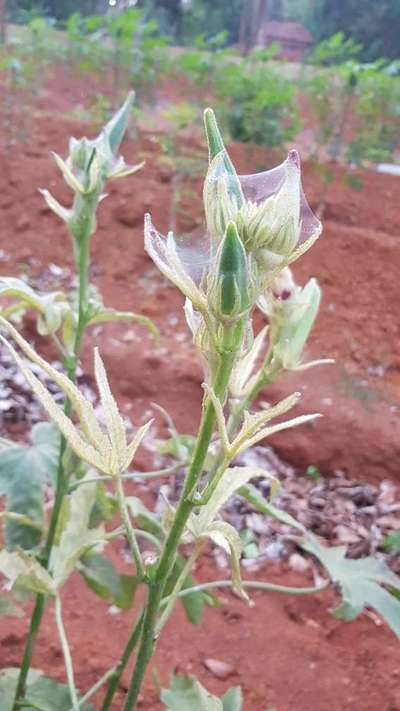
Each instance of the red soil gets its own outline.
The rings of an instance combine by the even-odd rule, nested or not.
[[[400,435],[398,412],[400,389],[399,321],[397,312],[399,260],[398,251],[400,180],[370,172],[362,173],[363,190],[359,192],[343,186],[343,170],[336,167],[337,179],[328,192],[324,234],[315,247],[294,267],[299,282],[316,275],[325,294],[321,312],[309,345],[309,357],[335,357],[336,364],[289,376],[263,396],[273,401],[297,388],[305,393],[297,412],[320,411],[326,416],[313,425],[276,436],[273,442],[280,454],[299,467],[314,463],[325,474],[344,468],[355,479],[371,481],[399,477]],[[191,629],[178,609],[159,644],[154,664],[165,687],[172,667],[198,675],[210,690],[220,694],[230,685],[242,684],[245,695],[245,711],[263,711],[273,706],[279,711],[399,711],[399,645],[386,627],[377,625],[365,616],[351,625],[337,622],[327,615],[333,600],[329,593],[312,599],[289,599],[276,595],[253,595],[256,606],[250,609],[225,592],[221,609],[209,610],[200,629]],[[107,304],[144,313],[156,321],[163,336],[158,348],[142,328],[111,324],[87,338],[83,361],[84,369],[91,371],[92,345],[99,343],[116,397],[136,425],[154,400],[171,412],[180,430],[194,433],[199,415],[202,373],[183,320],[181,296],[160,277],[143,250],[142,214],[149,209],[160,231],[167,231],[172,177],[158,162],[159,150],[146,132],[138,145],[126,140],[124,155],[133,162],[145,152],[147,165],[138,176],[113,183],[99,214],[99,229],[92,243],[92,275]],[[52,149],[65,156],[68,136],[89,133],[91,128],[73,120],[43,116],[35,118],[27,146],[17,145],[1,156],[0,195],[0,247],[10,258],[0,261],[0,275],[33,274],[53,289],[47,269],[49,263],[71,268],[68,239],[63,227],[46,208],[36,188],[47,187],[66,205],[70,197],[48,153]],[[123,613],[111,619],[104,604],[88,591],[76,573],[68,583],[64,592],[67,629],[74,655],[78,687],[85,690],[115,662],[135,613]],[[46,613],[34,665],[63,680],[64,674],[50,607]],[[18,665],[26,628],[26,620],[2,620],[0,666]],[[246,153],[241,146],[232,146],[232,156],[242,171],[251,172],[272,159],[262,151]],[[58,78],[57,94],[41,97],[41,106],[52,111],[62,102],[63,111],[76,94]],[[224,682],[215,679],[202,665],[209,656],[233,665],[233,676]],[[287,584],[308,584],[306,579],[270,565],[257,575]],[[185,209],[201,215],[200,181],[191,177],[184,184],[198,195],[186,194]],[[311,204],[318,200],[318,176],[305,164],[304,185]],[[140,708],[159,710],[151,679],[148,675]],[[206,556],[197,571],[201,580],[220,575]],[[149,454],[142,450],[137,461],[138,466],[149,466]],[[121,687],[114,711],[120,710],[125,687]]]

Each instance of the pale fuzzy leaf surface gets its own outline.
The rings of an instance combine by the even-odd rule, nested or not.
[[[243,397],[250,389],[253,383],[252,375],[257,361],[262,351],[269,328],[269,326],[265,326],[258,334],[247,354],[237,362],[233,369],[231,376],[229,385],[233,398]]]
[[[84,194],[85,190],[83,185],[76,177],[70,167],[68,163],[61,158],[56,152],[52,152],[53,157],[68,186],[75,192],[79,194]]]
[[[21,279],[13,277],[0,277],[0,297],[14,297],[23,300],[33,309],[41,311],[43,310],[40,297],[32,288]]]
[[[30,345],[18,332],[11,324],[4,319],[0,318],[0,326],[4,328],[12,337],[27,357],[41,368],[60,388],[71,401],[75,410],[79,417],[82,429],[89,443],[104,442],[106,438],[96,420],[92,404],[85,399],[79,390],[71,381],[67,376],[53,368],[47,361],[40,357]],[[37,379],[29,379],[29,375],[33,375],[28,371],[19,357],[9,342],[3,339],[3,341],[13,356],[32,388]],[[48,406],[54,402],[49,394],[46,400],[46,405],[42,402],[43,405],[48,412]]]
[[[44,189],[40,189],[39,191],[43,197],[49,208],[52,211],[66,223],[71,219],[72,215],[72,211],[60,204],[48,190]]]
[[[50,417],[58,426],[72,448],[80,458],[96,468],[103,469],[103,461],[94,447],[86,442],[81,436],[79,432],[70,419],[66,416],[61,408],[57,405],[47,389],[33,373],[27,368],[22,360],[14,350],[11,345],[4,341],[12,354],[18,366],[40,402]]]
[[[156,265],[166,278],[173,282],[192,303],[198,310],[203,311],[206,307],[206,300],[204,295],[196,285],[179,256],[173,235],[170,233],[166,239],[161,236],[154,227],[151,221],[150,215],[145,215],[145,248],[149,255]]]
[[[90,515],[96,501],[96,483],[88,484],[76,488],[68,498],[67,511],[64,527],[59,540],[59,545],[53,548],[50,565],[56,587],[59,588],[66,580],[79,560],[85,552],[104,541],[104,533],[103,528],[89,529]]]
[[[213,389],[204,382],[203,387],[211,401],[214,407],[219,432],[223,449],[227,453],[230,449],[230,444],[229,440],[226,426],[225,417],[222,405],[219,399],[216,395]]]
[[[253,478],[261,477],[270,479],[272,484],[279,485],[276,479],[270,474],[264,470],[259,468],[247,466],[248,467],[233,467],[227,469],[217,486],[209,501],[205,506],[201,507],[198,514],[192,514],[188,523],[188,527],[199,536],[213,522],[229,498],[239,490]]]
[[[51,678],[46,676],[40,670],[30,670],[28,675],[26,696],[33,706],[28,705],[24,707],[25,711],[33,711],[38,708],[42,711],[70,711],[71,707],[71,703],[70,694],[67,686],[58,682]],[[14,699],[19,672],[19,668],[6,668],[0,671],[0,689],[1,711],[12,711]],[[80,706],[81,711],[95,711],[93,705],[85,703]]]
[[[223,711],[223,706],[222,701],[208,692],[195,677],[182,675],[173,675],[170,689],[162,689],[161,694],[161,700],[168,711]]]
[[[265,427],[259,430],[256,434],[245,441],[243,443],[235,452],[236,455],[241,453],[268,437],[278,432],[312,422],[323,415],[316,413],[314,414],[299,416],[275,425]]]
[[[94,368],[96,381],[99,391],[101,404],[103,408],[109,438],[111,443],[112,449],[119,453],[124,453],[127,447],[125,427],[124,423],[119,412],[117,404],[111,392],[105,368],[97,347],[94,350]]]
[[[128,469],[134,457],[136,452],[142,441],[146,435],[152,424],[154,420],[151,420],[137,430],[133,438],[130,443],[128,443],[125,453],[125,456],[123,462],[123,470]]]
[[[233,452],[238,453],[242,452],[249,447],[255,437],[260,435],[259,431],[268,421],[285,413],[293,407],[300,397],[300,393],[296,392],[279,402],[275,405],[264,409],[253,414],[245,411],[243,424],[238,434],[231,445]],[[278,427],[288,426],[287,422],[275,426]],[[267,431],[267,428],[262,430],[263,433]],[[260,436],[261,440],[265,435]]]
[[[239,534],[233,526],[224,521],[214,521],[205,531],[202,535],[210,538],[216,545],[220,547],[229,555],[231,560],[232,580],[232,584],[233,588],[243,599],[248,600],[249,598],[242,585],[240,567],[240,559],[242,552],[243,545]]]
[[[115,475],[128,467],[151,422],[139,429],[130,444],[126,445],[124,424],[119,414],[118,409],[109,387],[104,367],[99,356],[95,354],[95,365],[96,377],[106,417],[107,434],[103,432],[96,419],[92,404],[84,398],[77,387],[67,378],[53,368],[41,358],[9,323],[0,318],[0,324],[5,326],[22,349],[31,360],[39,365],[61,388],[70,400],[79,417],[84,436],[83,438],[79,431],[56,403],[46,388],[26,366],[9,342],[0,336],[46,411],[61,430],[71,447],[79,457],[91,465],[107,474]]]
[[[8,579],[10,587],[13,587],[16,583],[20,586],[37,593],[43,593],[49,595],[55,594],[54,582],[48,572],[35,560],[22,551],[9,552],[3,549],[0,553],[0,572]]]
[[[388,568],[385,562],[373,556],[354,560],[346,558],[347,546],[337,546],[329,548],[321,544],[315,536],[308,534],[306,540],[299,544],[307,551],[313,554],[324,566],[333,582],[339,586],[343,599],[341,605],[335,610],[335,616],[344,619],[351,620],[358,616],[364,609],[370,607],[380,614],[398,637],[400,637],[400,600],[385,588],[400,590],[400,578]]]

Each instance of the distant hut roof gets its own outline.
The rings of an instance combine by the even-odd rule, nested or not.
[[[293,22],[286,22],[270,21],[261,26],[258,36],[257,43],[262,46],[267,46],[276,41],[280,46],[279,57],[292,61],[300,61],[313,45],[313,38],[311,34],[303,25]]]
[[[270,21],[263,25],[260,30],[260,34],[266,37],[273,37],[276,41],[295,40],[309,44],[313,44],[313,38],[310,32],[301,24],[293,22],[288,22]]]

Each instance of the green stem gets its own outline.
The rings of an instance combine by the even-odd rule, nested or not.
[[[148,479],[159,478],[164,476],[168,476],[179,473],[178,472],[180,465],[172,465],[172,466],[162,469],[150,472],[143,472],[139,471],[120,475],[120,478],[123,482],[124,480],[133,481],[137,480],[139,481]],[[76,481],[70,485],[68,491],[70,493],[80,486],[88,484],[97,483],[103,481],[112,481],[114,476],[108,475],[103,476],[98,476],[91,478],[87,478]]]
[[[122,482],[120,476],[115,476],[115,486],[119,509],[125,529],[129,544],[130,549],[135,563],[137,575],[140,580],[144,580],[146,576],[146,572],[143,563],[141,554],[130,518],[129,512],[126,503]]]
[[[314,594],[323,591],[330,585],[330,581],[325,581],[318,586],[306,587],[301,588],[286,586],[258,581],[254,581],[242,580],[242,584],[245,588],[261,590],[268,592],[273,592],[294,595],[301,595]],[[220,588],[230,588],[234,585],[232,580],[222,580],[220,581],[214,581],[194,586],[180,591],[178,597],[184,597],[190,594],[194,594],[202,591]]]
[[[176,602],[181,592],[182,587],[191,571],[196,560],[200,553],[204,543],[200,540],[195,545],[192,552],[188,558],[176,582],[172,592],[168,598],[164,609],[157,623],[156,634],[157,637],[168,620]]]
[[[78,323],[74,345],[74,355],[68,364],[67,369],[68,376],[73,382],[76,378],[76,372],[86,324],[87,292],[88,280],[89,236],[82,240],[81,258],[79,268],[79,292]],[[43,594],[39,593],[36,598],[35,606],[31,617],[30,626],[26,641],[13,703],[12,711],[18,711],[18,700],[24,695],[28,675],[31,664],[33,651],[45,608],[46,598]],[[60,513],[64,496],[67,490],[67,483],[63,463],[63,458],[66,447],[65,438],[61,435],[59,451],[55,498],[46,542],[41,559],[43,567],[48,568],[51,552],[54,542]],[[68,417],[71,413],[71,404],[67,398],[63,410]]]
[[[129,661],[133,651],[140,638],[144,614],[142,613],[133,629],[125,649],[118,664],[115,668],[114,674],[113,674],[102,706],[100,711],[109,711],[114,695],[117,689],[122,675]]]
[[[66,635],[62,617],[62,609],[60,596],[56,594],[55,603],[55,614],[56,624],[63,653],[65,666],[67,675],[68,686],[70,697],[72,704],[73,711],[79,711],[79,700],[75,685],[71,653]]]
[[[109,681],[111,677],[115,674],[116,670],[116,666],[110,669],[80,698],[79,703],[79,708],[81,708],[83,704],[91,698],[102,686]],[[68,711],[74,711],[72,706]]]
[[[146,669],[153,654],[158,613],[162,600],[165,583],[174,564],[177,550],[187,521],[195,506],[190,496],[203,472],[204,465],[215,424],[216,414],[210,399],[206,398],[196,445],[191,464],[188,472],[172,526],[163,548],[154,578],[150,583],[141,639],[136,665],[131,681],[124,707],[124,711],[131,711],[135,708]],[[220,356],[220,362],[215,379],[214,391],[219,400],[224,401],[227,388],[232,368],[235,358],[235,349],[229,347],[232,331],[227,327],[225,335],[225,341],[226,347],[222,349]]]

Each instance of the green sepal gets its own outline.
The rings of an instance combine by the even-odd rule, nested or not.
[[[104,132],[107,137],[112,154],[116,155],[123,139],[128,124],[135,96],[135,91],[130,91],[127,98],[122,106],[105,126]]]
[[[210,107],[204,110],[204,122],[208,145],[209,153],[209,163],[219,154],[222,154],[224,166],[229,178],[229,192],[234,194],[237,200],[238,208],[242,206],[244,198],[240,182],[233,164],[226,149],[216,120],[214,112]]]
[[[226,315],[230,315],[244,311],[249,305],[247,260],[245,248],[239,237],[235,223],[230,222],[227,227],[224,239],[221,246],[221,250],[218,268],[218,276],[221,281],[220,292],[220,309],[222,314]]]

